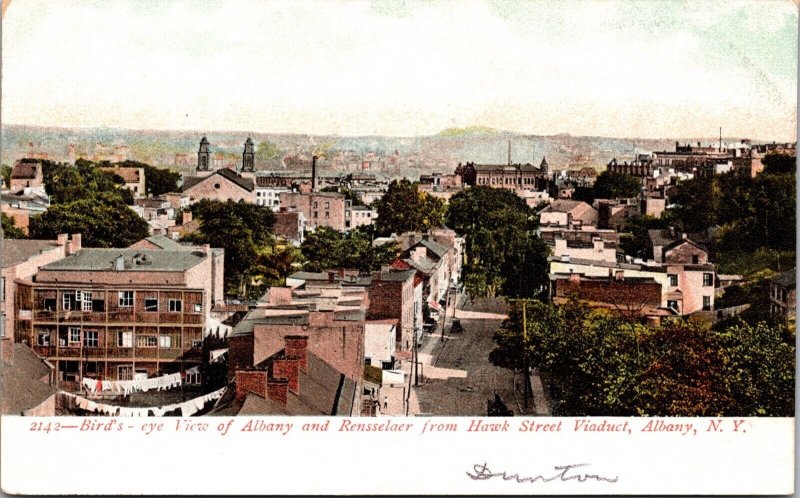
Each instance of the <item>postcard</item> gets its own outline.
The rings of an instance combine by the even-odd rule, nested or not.
[[[2,488],[7,494],[244,494],[601,495],[792,494],[795,480],[797,59],[798,7],[795,1],[441,0],[261,1],[2,0],[2,50],[0,287]]]

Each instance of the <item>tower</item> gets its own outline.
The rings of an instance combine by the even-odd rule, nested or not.
[[[211,162],[210,159],[209,143],[207,137],[204,135],[201,140],[199,148],[198,155],[197,171],[209,171]]]
[[[244,145],[243,157],[242,166],[242,172],[254,172],[254,159],[255,155],[254,144],[250,136],[249,135]]]
[[[544,155],[542,161],[540,165],[540,170],[544,176],[548,176],[549,172],[549,165],[546,160],[546,156],[545,158]]]

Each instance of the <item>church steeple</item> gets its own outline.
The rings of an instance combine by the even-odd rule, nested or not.
[[[210,165],[210,157],[209,142],[205,134],[201,139],[198,154],[197,171],[209,171]]]
[[[255,154],[254,143],[249,135],[244,145],[242,168],[242,172],[254,172],[254,162]]]
[[[549,166],[546,160],[546,157],[543,156],[542,163],[541,161],[540,167],[540,171],[545,174],[545,175],[549,173]]]

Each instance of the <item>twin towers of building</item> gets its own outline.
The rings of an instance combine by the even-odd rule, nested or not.
[[[210,171],[211,167],[211,153],[209,147],[209,141],[205,135],[201,138],[198,155],[197,171]],[[244,144],[244,149],[242,159],[242,172],[254,172],[255,150],[254,143],[249,135]]]

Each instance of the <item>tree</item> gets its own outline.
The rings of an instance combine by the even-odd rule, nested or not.
[[[786,173],[795,174],[797,165],[797,161],[796,156],[791,156],[783,154],[768,154],[761,160],[765,167],[763,172],[769,174],[784,174]]]
[[[101,171],[94,163],[79,158],[73,166],[43,160],[43,179],[46,191],[51,197],[51,204],[61,204],[97,197],[102,194],[106,199],[116,198],[127,204],[132,204],[132,194],[125,186],[124,180],[117,175]]]
[[[2,229],[4,233],[4,237],[7,239],[19,239],[26,238],[25,232],[20,228],[16,226],[14,219],[4,213],[1,213],[2,219]]]
[[[0,176],[2,176],[2,181],[6,188],[10,188],[11,182],[10,183],[11,178],[12,168],[6,164],[2,164],[2,168],[0,170]]]
[[[524,200],[508,190],[478,186],[456,194],[450,200],[446,220],[447,226],[466,238],[466,262],[463,269],[465,287],[471,296],[502,295],[513,296],[533,296],[545,289],[547,282],[547,258],[550,251],[535,233],[537,224],[533,213]]]
[[[640,179],[634,176],[622,173],[618,173],[609,171],[604,171],[598,175],[593,187],[593,193],[594,199],[610,199],[635,197],[640,193],[642,186]]]
[[[406,179],[400,180],[394,180],[390,183],[386,194],[374,203],[378,216],[376,226],[377,232],[381,235],[399,234],[411,231],[426,231],[431,228],[441,227],[445,212],[445,205],[443,201],[418,190],[418,183],[413,183]]]
[[[149,235],[149,225],[117,197],[112,194],[102,194],[66,203],[53,204],[45,213],[31,217],[29,229],[32,239],[55,239],[59,233],[82,233],[82,245],[89,247],[126,247]]]
[[[223,202],[204,199],[190,207],[194,218],[200,220],[200,227],[198,231],[185,237],[185,240],[198,244],[209,244],[213,247],[225,248],[225,276],[226,286],[230,292],[242,297],[255,297],[251,294],[259,289],[259,281],[263,275],[259,270],[259,266],[263,267],[264,259],[259,256],[275,242],[272,232],[275,221],[274,213],[268,207],[242,202],[234,202],[230,200]]]
[[[308,271],[319,271],[338,268],[356,269],[362,272],[378,271],[383,265],[391,263],[397,255],[398,249],[396,244],[386,244],[373,247],[371,239],[366,232],[359,229],[352,230],[348,235],[327,227],[320,227],[308,235],[302,245],[301,250],[307,262],[303,268]]]

